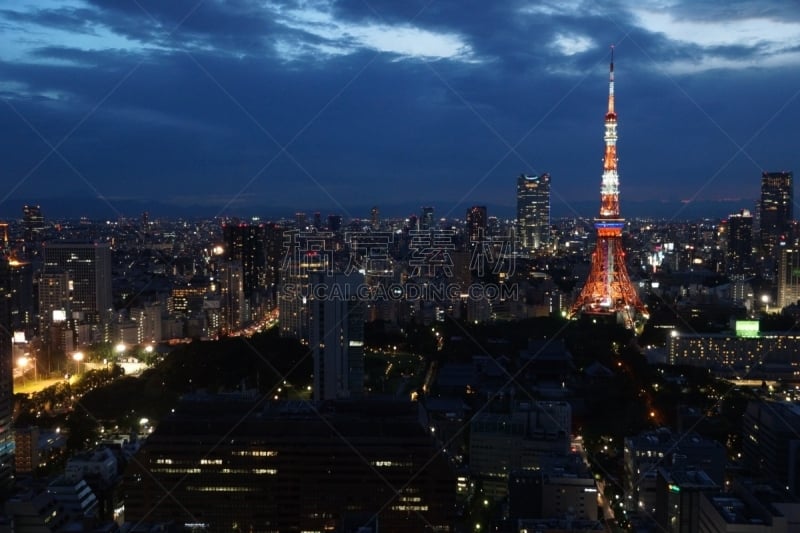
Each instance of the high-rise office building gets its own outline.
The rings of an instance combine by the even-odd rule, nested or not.
[[[34,303],[33,280],[33,269],[31,263],[14,259],[9,259],[9,292],[11,301],[10,314],[11,312],[10,320],[11,326],[15,329],[23,329],[34,322]]]
[[[0,258],[0,500],[4,499],[13,484],[14,450],[14,437],[12,428],[13,414],[13,364],[10,313],[10,296],[9,292],[10,278],[9,264],[7,258]]]
[[[67,273],[70,292],[70,310],[73,316],[77,313],[80,320],[104,321],[112,309],[111,264],[111,251],[109,243],[68,241],[51,241],[43,244],[44,256],[43,275]]]
[[[36,242],[41,238],[44,227],[44,219],[39,205],[25,205],[23,208],[23,222],[24,240],[27,242]]]
[[[263,225],[249,224],[231,224],[223,226],[223,234],[225,245],[225,251],[224,256],[226,260],[238,262],[242,265],[244,294],[248,299],[264,287],[266,270],[265,237],[265,229]]]
[[[40,327],[43,331],[55,322],[63,322],[70,314],[70,285],[68,272],[62,271],[60,272],[48,272],[42,273],[38,280],[39,320]]]
[[[546,173],[539,175],[520,175],[517,180],[517,224],[518,238],[521,245],[525,250],[532,251],[544,248],[549,245],[550,229],[550,175]]]
[[[728,219],[727,247],[726,260],[726,272],[730,277],[740,279],[747,277],[753,273],[753,255],[752,251],[753,243],[753,218],[749,210],[743,209],[739,214],[731,214]]]
[[[274,291],[280,279],[281,262],[283,261],[285,253],[284,246],[284,229],[280,226],[274,223],[269,223],[264,226],[264,240],[265,264],[264,287],[269,290]]]
[[[426,206],[422,207],[421,216],[419,223],[421,230],[429,230],[434,229],[435,224],[434,221],[434,207]]]
[[[365,304],[358,296],[358,287],[364,284],[364,276],[357,273],[332,275],[322,272],[311,274],[310,281],[312,287],[309,314],[309,340],[314,362],[314,378],[313,395],[315,400],[330,400],[361,396],[363,392],[364,370],[364,334]]]
[[[332,253],[327,252],[331,246],[328,239],[324,239],[324,243],[319,250],[311,250],[308,242],[292,249],[292,244],[284,256],[280,272],[280,282],[278,288],[279,328],[281,336],[286,337],[296,338],[306,345],[309,341],[309,317],[310,277],[313,273],[330,272],[333,267],[333,258]]]
[[[380,227],[380,216],[379,207],[375,206],[371,208],[370,216],[371,226],[373,230],[378,230]]]
[[[789,305],[796,304],[800,298],[800,248],[787,246],[779,248],[779,273],[777,287],[777,305],[780,310]]]
[[[8,223],[0,222],[0,247],[3,253],[9,253],[9,240]]]
[[[340,231],[342,224],[342,215],[328,215],[328,230],[334,233],[336,233]]]
[[[792,172],[784,171],[780,172],[763,172],[761,182],[761,195],[759,207],[760,221],[760,240],[761,247],[767,255],[771,255],[778,243],[785,239],[789,231],[793,216],[793,179]]]
[[[220,290],[220,304],[222,316],[221,323],[222,331],[231,332],[238,330],[249,319],[247,311],[246,300],[244,292],[244,275],[242,265],[237,261],[222,261],[218,267],[218,278]]]
[[[485,240],[487,225],[487,210],[486,206],[473,206],[468,208],[466,214],[466,234],[468,242],[470,246],[481,241]]]

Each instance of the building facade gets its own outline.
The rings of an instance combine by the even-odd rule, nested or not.
[[[743,279],[753,274],[753,218],[749,210],[743,210],[737,214],[731,214],[728,219],[728,224],[726,262],[726,272],[732,279]]]
[[[70,292],[70,311],[74,318],[77,313],[79,320],[104,321],[112,310],[111,250],[109,243],[90,242],[50,241],[43,244],[43,275],[67,273]]]
[[[12,427],[14,402],[13,397],[13,369],[12,342],[10,318],[10,267],[6,258],[0,258],[0,502],[13,486],[14,457],[15,441]]]
[[[708,478],[719,486],[723,485],[726,456],[726,449],[719,442],[701,437],[695,433],[675,434],[664,427],[657,430],[646,432],[624,439],[624,471],[625,507],[628,512],[641,512],[658,516],[657,501],[658,471],[662,466],[681,467],[686,469],[703,470]]]
[[[710,369],[719,375],[740,375],[748,372],[751,376],[781,375],[786,376],[800,376],[800,334],[786,333],[756,333],[744,336],[742,332],[694,334],[693,333],[676,333],[667,338],[668,364],[697,366]]]
[[[773,479],[795,496],[800,498],[800,437],[797,433],[797,428],[800,428],[800,407],[794,404],[764,400],[766,401],[749,401],[742,420],[743,439],[743,462],[751,472],[769,479]]]
[[[243,288],[245,297],[249,298],[264,287],[266,278],[266,261],[265,242],[266,234],[264,226],[260,225],[240,223],[242,224],[228,224],[223,227],[223,235],[225,243],[224,250],[225,259],[238,262],[242,265],[243,279]]]
[[[787,237],[793,217],[793,176],[791,171],[781,171],[779,172],[763,172],[761,179],[761,196],[759,204],[760,224],[760,236],[761,246],[766,255],[771,255],[779,243]]]
[[[234,530],[272,532],[307,531],[355,531],[377,520],[380,530],[398,533],[450,532],[454,516],[456,477],[444,455],[439,454],[416,420],[416,405],[410,402],[363,403],[261,402],[259,397],[240,394],[186,397],[171,416],[161,421],[124,473],[126,521],[171,521],[212,531]]]
[[[800,299],[800,249],[793,246],[780,246],[779,250],[777,291],[777,306],[780,309],[793,304],[797,304]]]
[[[26,243],[38,242],[41,238],[44,230],[44,218],[39,205],[23,205],[23,218],[22,222],[24,235],[23,236]]]
[[[363,395],[364,379],[364,338],[365,302],[357,296],[358,288],[364,284],[364,276],[358,273],[329,275],[325,273],[316,273],[311,276],[311,292],[309,320],[309,342],[314,362],[314,375],[313,396],[316,401],[357,397]]]
[[[467,209],[466,216],[466,237],[469,248],[486,239],[487,221],[487,210],[486,206],[473,206]]]
[[[551,179],[549,174],[545,173],[539,175],[529,175],[521,174],[517,179],[517,215],[516,219],[519,242],[524,249],[530,251],[545,249],[550,245],[550,187]]]
[[[248,308],[244,288],[244,273],[241,263],[237,261],[223,261],[219,264],[218,271],[220,297],[221,325],[224,332],[232,332],[241,328],[249,319]]]
[[[470,464],[473,474],[483,481],[483,488],[486,495],[498,499],[507,496],[509,474],[513,471],[535,468],[541,465],[542,457],[556,455],[566,455],[569,447],[571,431],[571,406],[565,402],[540,401],[533,404],[524,406],[512,413],[481,413],[475,416],[470,423],[470,440],[469,444]]]

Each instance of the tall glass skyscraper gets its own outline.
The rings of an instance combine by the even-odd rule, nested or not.
[[[225,244],[225,259],[238,262],[242,265],[244,294],[248,298],[265,286],[266,263],[265,244],[265,227],[261,225],[241,223],[243,224],[228,224],[222,227]]]
[[[787,236],[793,217],[793,177],[791,171],[782,171],[780,172],[763,172],[761,182],[761,197],[759,206],[760,216],[760,246],[767,255],[771,255],[780,241]]]
[[[750,212],[745,209],[739,213],[730,215],[728,219],[728,232],[726,262],[726,270],[729,276],[735,279],[743,279],[753,274],[752,234],[753,232],[753,218]]]
[[[44,229],[44,219],[39,205],[25,205],[23,208],[23,221],[24,239],[27,243],[38,241],[40,238]]]
[[[425,231],[434,229],[434,208],[430,206],[423,206],[419,223],[420,225],[420,229]]]
[[[522,247],[529,251],[538,250],[549,246],[550,240],[550,174],[544,173],[540,175],[519,175],[517,182],[517,228],[519,235],[519,241]]]
[[[779,309],[797,303],[800,299],[800,249],[789,247],[781,247],[779,252],[777,294],[777,305]]]
[[[313,397],[315,401],[357,397],[363,395],[364,381],[364,332],[365,310],[364,302],[356,297],[358,287],[364,285],[364,276],[358,273],[344,274],[333,274],[322,272],[316,272],[310,275],[311,285],[315,287],[309,302],[309,342],[314,362],[314,378]]]
[[[486,206],[473,206],[468,208],[466,214],[466,229],[468,245],[471,246],[485,239],[487,226],[487,210]]]

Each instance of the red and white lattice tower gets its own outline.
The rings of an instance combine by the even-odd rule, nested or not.
[[[617,136],[617,115],[614,109],[614,62],[612,46],[609,82],[608,110],[605,116],[605,145],[604,170],[602,175],[600,216],[595,221],[597,236],[596,248],[592,256],[590,273],[580,294],[570,310],[569,316],[588,315],[615,316],[617,320],[628,328],[633,329],[644,324],[649,315],[629,277],[625,261],[625,253],[622,242],[622,232],[625,220],[620,217],[619,202],[619,183],[616,148]]]

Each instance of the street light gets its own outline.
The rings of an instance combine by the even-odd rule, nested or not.
[[[84,358],[84,354],[79,351],[74,353],[72,357],[73,359],[76,363],[76,374],[80,374],[80,365]]]
[[[33,366],[34,374],[34,381],[38,383],[38,372],[37,361],[36,357],[30,357],[30,355],[27,351],[24,355],[28,360],[31,365]]]
[[[126,347],[124,343],[120,342],[115,346],[115,350],[117,358],[117,362],[122,357],[126,350]]]
[[[25,383],[25,379],[24,377],[25,373],[25,370],[29,362],[28,358],[24,356],[22,356],[17,359],[17,366],[20,368],[22,380],[22,384],[24,387]]]

